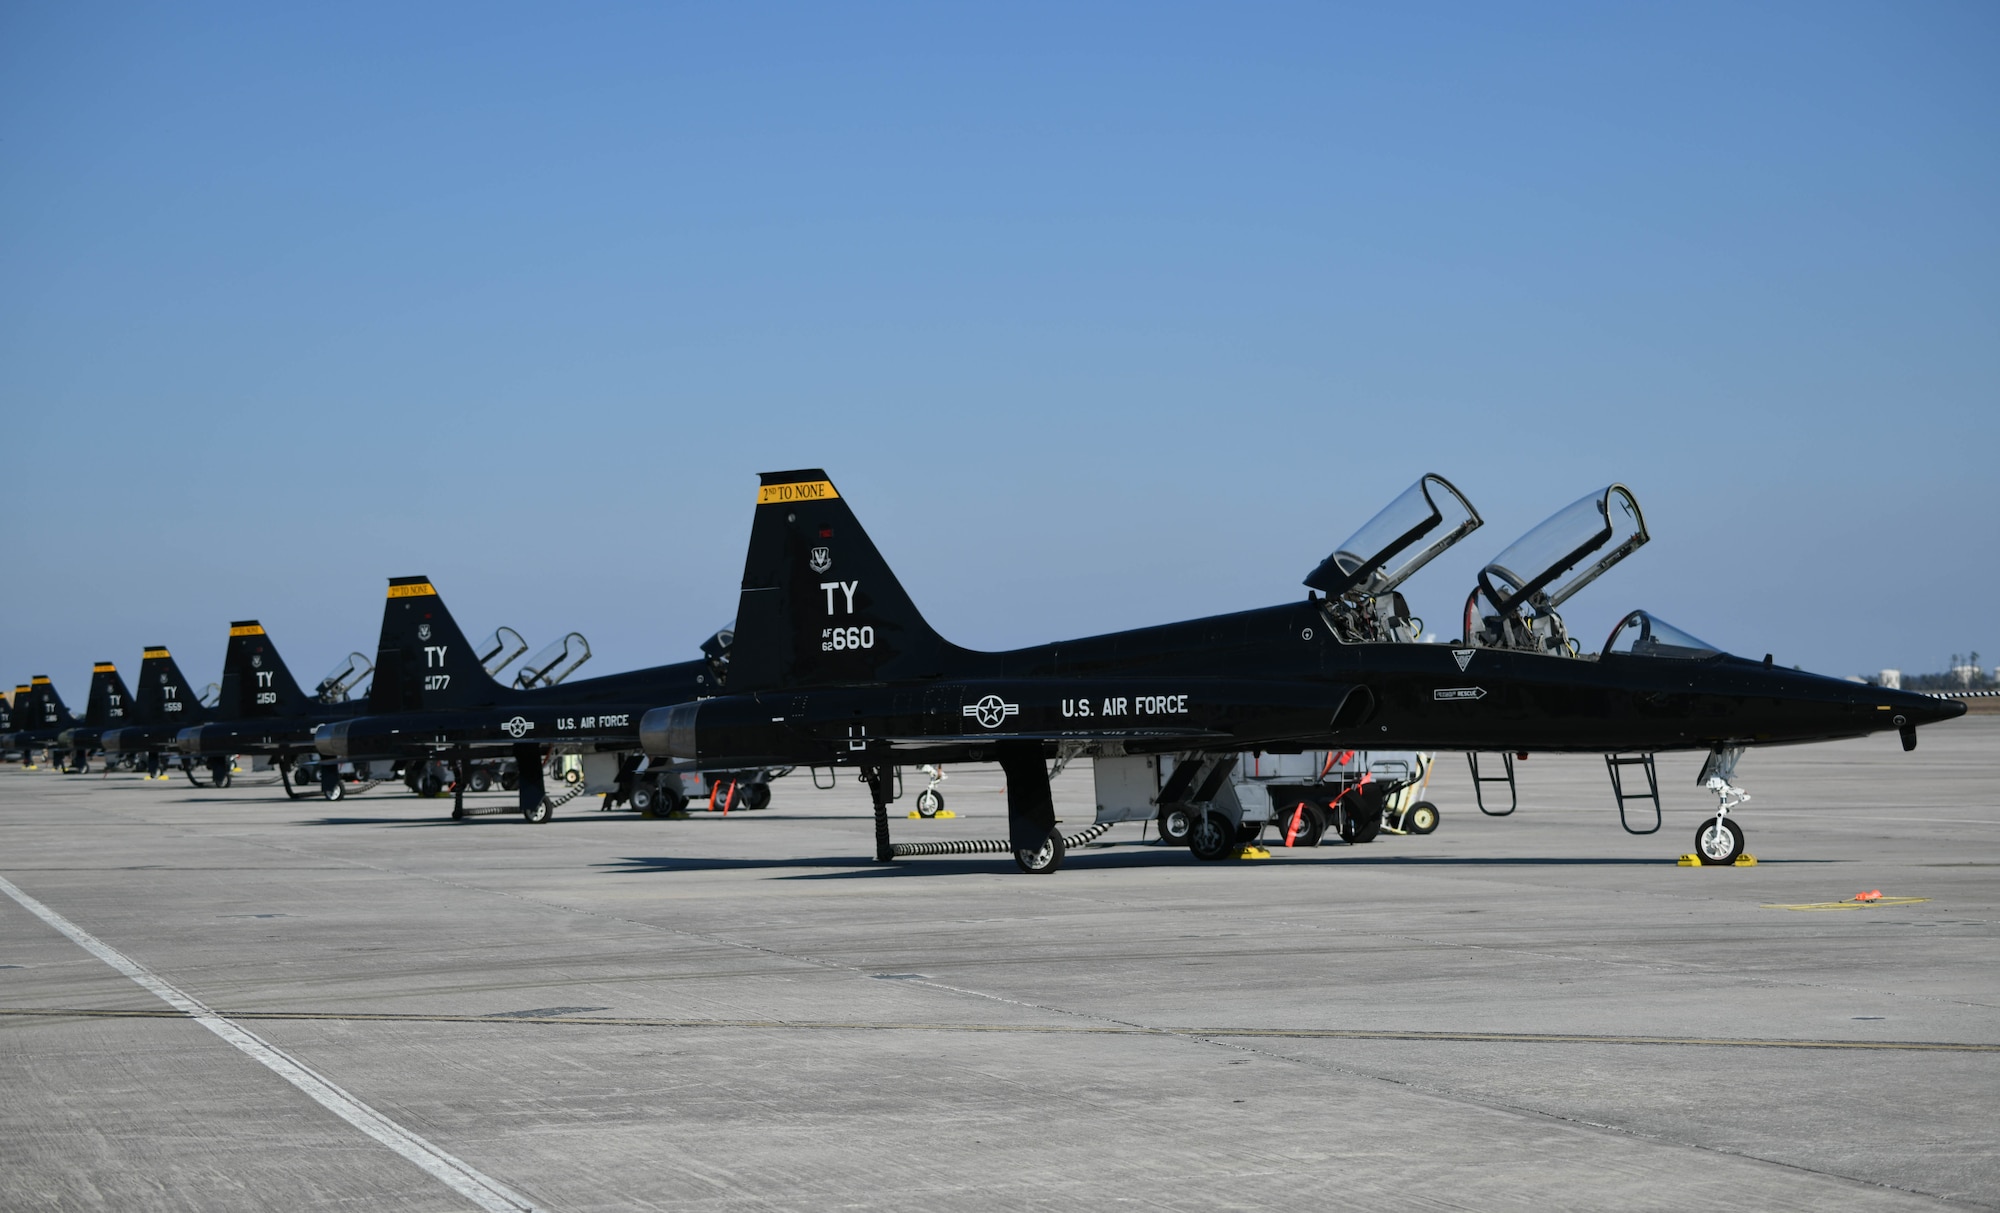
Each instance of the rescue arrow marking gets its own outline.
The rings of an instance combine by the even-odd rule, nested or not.
[[[1434,690],[1433,697],[1435,701],[1475,701],[1484,698],[1487,692],[1481,687],[1470,687],[1468,688],[1442,688]]]

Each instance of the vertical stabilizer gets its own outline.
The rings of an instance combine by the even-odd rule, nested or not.
[[[823,470],[809,469],[762,475],[742,585],[736,631],[730,654],[729,691],[738,692],[796,686],[858,684],[936,676],[952,647],[930,628]]]
[[[85,726],[101,729],[115,729],[131,722],[132,697],[113,663],[100,661],[94,664],[84,719]]]
[[[301,716],[309,712],[312,703],[294,679],[261,625],[255,620],[232,622],[216,714],[219,720]]]
[[[207,718],[207,711],[201,704],[197,693],[179,669],[166,646],[150,646],[145,649],[134,695],[133,723],[144,725],[177,724],[185,726],[203,723]]]
[[[495,703],[501,688],[483,668],[476,647],[467,640],[428,578],[419,576],[390,579],[368,702],[369,714],[475,707]]]
[[[29,696],[30,705],[28,719],[22,722],[22,727],[34,729],[65,728],[76,722],[63,703],[49,676],[36,674],[31,680]]]

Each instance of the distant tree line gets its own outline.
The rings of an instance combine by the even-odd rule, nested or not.
[[[1963,655],[1954,653],[1951,657],[1950,666],[1945,672],[1904,676],[1902,683],[1905,689],[1924,691],[1992,690],[2000,687],[1992,672],[1980,666],[1980,655],[1976,650]]]

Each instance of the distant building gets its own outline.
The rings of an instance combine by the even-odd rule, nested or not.
[[[1885,688],[1894,689],[1902,689],[1902,678],[1901,671],[1897,669],[1882,669],[1879,676],[1879,684]]]
[[[1960,665],[1952,667],[1950,673],[1952,681],[1962,687],[1969,687],[1983,680],[1981,669],[1974,665]]]

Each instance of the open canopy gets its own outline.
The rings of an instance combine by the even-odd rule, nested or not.
[[[513,685],[522,689],[533,689],[553,686],[561,682],[591,657],[591,653],[587,641],[580,633],[571,632],[547,646],[517,670]]]
[[[364,680],[372,673],[373,665],[362,653],[353,652],[333,667],[319,683],[315,692],[317,698],[326,703],[337,703],[362,696]]]
[[[476,647],[475,655],[489,677],[497,677],[502,669],[526,652],[528,645],[518,632],[509,627],[502,626]]]
[[[1333,599],[1354,591],[1368,595],[1384,595],[1483,522],[1476,510],[1450,482],[1435,474],[1426,474],[1338,547],[1303,582]],[[1419,546],[1428,537],[1429,546]]]
[[[1650,539],[1636,498],[1624,485],[1614,484],[1579,499],[1540,524],[1502,552],[1479,575],[1480,589],[1503,617],[1525,604],[1540,612],[1554,609]]]

